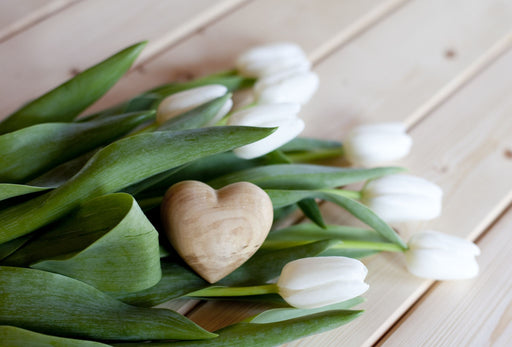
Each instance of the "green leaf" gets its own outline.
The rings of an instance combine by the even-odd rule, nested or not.
[[[207,125],[218,113],[229,98],[231,98],[231,94],[229,93],[223,96],[201,105],[189,111],[172,118],[168,120],[157,129],[158,131],[171,130],[175,131],[198,128]]]
[[[91,341],[72,339],[42,334],[12,326],[4,326],[0,326],[0,340],[3,347],[35,346],[40,347],[108,347],[109,345],[97,342]]]
[[[45,191],[50,188],[45,187],[26,185],[18,184],[4,183],[0,183],[0,201],[15,197],[33,193]]]
[[[357,218],[375,230],[386,239],[398,245],[404,249],[407,249],[407,245],[394,230],[372,211],[367,207],[356,201],[341,195],[321,190],[266,190],[272,201],[274,208],[279,208],[290,205],[307,198],[316,198],[332,202],[340,206]]]
[[[107,59],[77,75],[63,84],[27,104],[16,111],[0,123],[0,134],[17,130],[35,124],[49,122],[69,122],[77,115],[107,92],[130,67],[145,46],[147,42],[141,42],[125,49]]]
[[[71,179],[57,189],[21,204],[0,211],[0,244],[31,232],[65,215],[87,199],[118,191],[135,183],[157,174],[192,161],[202,157],[226,151],[258,140],[272,133],[276,129],[270,128],[236,127],[215,127],[189,130],[178,132],[157,132],[140,134],[119,140],[103,148],[93,156],[82,170]]]
[[[311,199],[307,198],[309,199],[304,199],[298,202],[299,207],[307,218],[308,218],[316,224],[321,227],[324,228],[326,227],[324,220],[318,205],[315,199]]]
[[[310,223],[302,223],[293,226],[277,230],[271,232],[262,246],[265,249],[272,249],[285,248],[322,240],[357,241],[380,243],[386,242],[386,239],[376,232],[377,231],[354,227],[335,225],[326,225],[325,229]],[[321,256],[342,256],[354,258],[360,258],[380,252],[375,250],[361,249],[330,248],[318,255]]]
[[[52,225],[48,231],[39,234],[15,252],[2,261],[2,265],[25,266],[58,273],[83,281],[105,292],[135,292],[154,286],[161,278],[158,233],[142,212],[133,197],[124,193],[116,193],[103,196],[87,201],[79,209],[56,225]]]
[[[189,269],[181,265],[162,258],[162,275],[161,279],[155,286],[139,292],[129,293],[120,293],[113,295],[118,299],[126,303],[137,306],[149,307],[157,305],[182,296],[191,292],[208,287],[210,284],[197,275]]]
[[[240,286],[259,285],[275,278],[279,276],[283,267],[289,262],[300,258],[309,257],[314,257],[328,249],[339,241],[320,241],[298,246],[276,250],[269,251],[260,249],[244,264],[222,280],[218,282],[219,285],[232,286]]]
[[[25,182],[41,174],[55,166],[112,141],[134,129],[137,125],[154,118],[154,111],[142,112],[116,116],[108,119],[84,123],[47,123],[34,125],[0,136],[0,151],[2,155],[0,161],[0,181],[12,183]]]
[[[208,184],[215,188],[219,188],[235,182],[246,181],[253,183],[265,189],[315,189],[336,187],[379,177],[403,171],[403,168],[391,167],[387,167],[368,169],[338,168],[326,166],[307,164],[279,164],[252,168],[245,170],[236,172],[220,177],[209,182]]]
[[[238,323],[216,331],[220,335],[215,339],[204,341],[182,341],[166,343],[154,343],[149,346],[167,346],[171,347],[186,346],[206,346],[214,347],[218,346],[227,347],[238,347],[242,346],[246,347],[277,346],[297,339],[331,330],[349,322],[361,315],[363,311],[357,311],[335,310],[315,314],[284,321],[280,322],[259,324],[247,323]]]
[[[91,286],[77,280],[61,275],[39,270],[1,266],[0,271],[0,324],[16,326],[46,334],[88,339],[140,341],[142,340],[179,339],[200,339],[211,338],[216,335],[204,330],[191,321],[175,312],[163,309],[153,309],[130,306],[114,299]]]
[[[48,171],[34,179],[28,182],[28,184],[44,187],[52,188],[56,188],[62,185],[71,178],[79,172],[92,157],[94,154],[100,150],[98,147],[97,149],[81,155],[71,160],[61,164]]]
[[[272,231],[268,236],[265,242],[269,243],[276,242],[292,242],[315,241],[330,239],[334,239],[342,241],[357,241],[380,242],[384,242],[387,240],[375,231],[356,227],[336,225],[327,225],[323,228],[311,223],[301,223],[292,226]]]
[[[336,141],[316,139],[312,138],[307,138],[297,137],[292,140],[286,144],[279,148],[283,152],[287,153],[294,152],[308,152],[329,149],[337,149],[341,148],[342,144]]]
[[[260,159],[247,160],[239,158],[232,152],[226,152],[198,159],[187,164],[177,169],[172,169],[163,173],[149,178],[126,189],[125,191],[134,194],[139,198],[158,197],[163,197],[167,189],[175,183],[185,180],[197,180],[205,182],[225,174],[232,171],[236,171],[263,164]]]
[[[23,236],[0,245],[0,265],[2,260],[6,258],[20,248],[29,240],[34,236],[32,235],[27,235]]]
[[[260,324],[272,323],[297,318],[322,312],[333,310],[345,310],[362,303],[365,300],[361,297],[357,297],[342,302],[318,308],[306,309],[300,309],[291,307],[271,309],[265,311],[249,319],[244,322]]]

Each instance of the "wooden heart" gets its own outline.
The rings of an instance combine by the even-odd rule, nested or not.
[[[260,188],[253,184],[246,182],[233,183],[217,191],[202,182],[194,181],[184,181],[174,185],[167,191],[162,204],[162,219],[168,237],[172,245],[189,266],[208,282],[213,283],[218,281],[232,272],[252,256],[262,244],[269,232],[273,221],[273,208],[269,196]]]

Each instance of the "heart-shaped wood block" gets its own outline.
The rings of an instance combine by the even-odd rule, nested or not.
[[[168,238],[175,249],[190,267],[211,284],[218,281],[232,272],[252,256],[262,244],[269,232],[273,221],[273,208],[270,198],[262,189],[251,183],[245,182],[240,182],[229,185],[217,191],[202,182],[196,181],[184,181],[174,185],[167,191],[162,204],[162,219]]]

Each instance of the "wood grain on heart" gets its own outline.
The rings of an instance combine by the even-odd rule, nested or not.
[[[162,204],[162,219],[168,237],[172,245],[189,266],[210,283],[216,282],[229,274],[241,265],[255,253],[264,241],[271,227],[273,218],[273,208],[270,198],[262,189],[251,183],[245,182],[240,182],[229,185],[219,190],[215,190],[209,186],[199,181],[184,181],[174,185],[167,191]]]

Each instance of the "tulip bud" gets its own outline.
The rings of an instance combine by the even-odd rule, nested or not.
[[[224,85],[206,85],[199,87],[190,89],[170,95],[161,102],[158,108],[157,115],[157,122],[161,124],[170,119],[180,114],[184,113],[224,95],[229,91]],[[214,124],[229,112],[233,104],[230,98],[226,102],[215,116],[210,122],[210,123]]]
[[[270,104],[257,106],[242,110],[235,113],[228,119],[228,125],[267,127],[279,127],[276,131],[265,138],[250,144],[235,149],[234,153],[238,156],[245,159],[250,159],[258,157],[268,153],[288,142],[297,136],[304,128],[304,123],[297,115],[300,110],[300,106],[296,104]]]
[[[368,290],[369,286],[364,281],[368,271],[364,264],[358,260],[350,258],[333,256],[331,257],[320,257],[299,259],[291,262],[285,265],[278,280],[277,285],[279,293],[287,303],[298,308],[316,308],[344,301],[359,296]]]
[[[289,71],[285,71],[274,75],[269,75],[260,79],[254,86],[254,93],[259,104],[274,103],[295,103],[303,105],[308,102],[316,91],[318,87],[319,82],[317,74],[309,71],[303,72]]]
[[[309,70],[311,65],[304,52],[298,45],[290,43],[273,43],[275,44],[264,45],[255,47],[241,54],[236,61],[236,66],[239,72],[244,75],[250,77],[261,77],[287,70],[301,71],[305,71]]]
[[[379,124],[367,125],[359,126],[351,131],[344,142],[345,153],[348,160],[353,164],[367,166],[383,163],[400,159],[406,156],[409,152],[412,145],[412,138],[406,133],[406,129],[404,125],[400,123],[381,123]]]
[[[441,214],[442,198],[443,193],[440,187],[422,178],[409,175],[399,174],[382,177],[371,181],[363,188],[361,201],[371,209],[386,222],[391,223],[414,221],[422,221],[434,219]]]
[[[462,279],[467,279],[475,277],[478,273],[479,267],[475,257],[480,254],[480,250],[477,245],[467,240],[457,237],[436,231],[429,230],[414,234],[410,239],[408,244],[409,248],[405,253],[407,267],[409,272],[419,277],[439,280]]]

